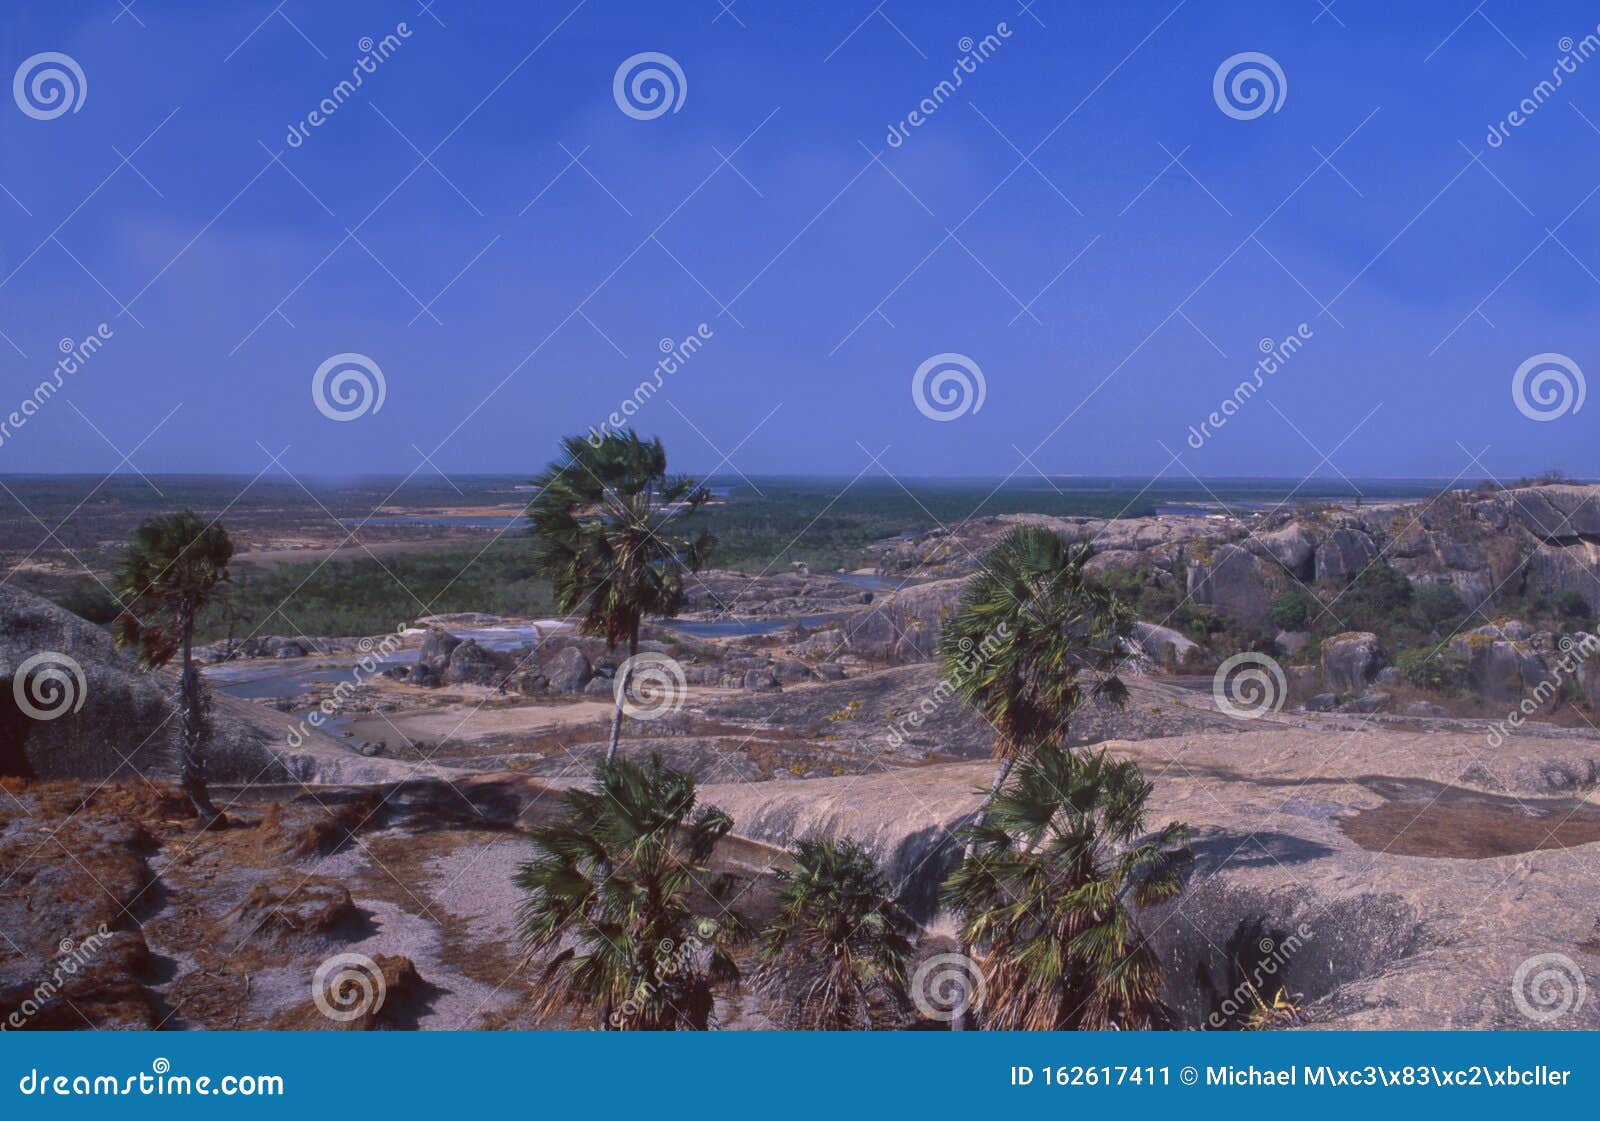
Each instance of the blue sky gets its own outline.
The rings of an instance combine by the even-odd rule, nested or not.
[[[1515,407],[1512,375],[1530,356],[1553,352],[1600,372],[1600,56],[1580,64],[1495,148],[1485,138],[1595,25],[1596,11],[1574,4],[1321,2],[935,3],[568,3],[265,0],[74,3],[16,0],[0,16],[0,78],[43,51],[70,55],[88,87],[79,111],[40,121],[0,95],[0,416],[51,373],[60,340],[114,332],[62,391],[0,444],[0,472],[114,470],[124,454],[142,471],[260,471],[271,452],[296,473],[399,472],[535,471],[564,434],[598,425],[652,373],[661,339],[711,336],[634,418],[687,470],[758,473],[1051,474],[1514,476],[1553,467],[1591,475],[1595,405],[1538,423]],[[382,409],[336,423],[314,407],[311,377],[331,355],[369,355],[386,384]],[[670,55],[685,77],[683,105],[651,120],[626,115],[612,95],[618,65],[641,51]],[[963,354],[983,372],[982,409],[934,422],[913,401],[912,373],[938,353]],[[1245,121],[1224,113],[1212,94],[1218,65],[1242,51],[1270,55],[1285,78],[1279,108]],[[1304,347],[1197,450],[1185,438],[1253,370],[1261,339],[1280,340],[1307,324]],[[885,136],[957,66],[963,42],[1004,25],[1010,33],[897,148]],[[381,39],[404,22],[410,35],[296,148],[287,136],[357,66],[363,37]]]

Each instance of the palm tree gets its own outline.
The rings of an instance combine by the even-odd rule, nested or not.
[[[979,573],[964,591],[955,614],[942,632],[938,653],[949,690],[979,712],[994,729],[993,755],[1003,763],[993,787],[999,788],[1012,762],[1038,744],[1066,742],[1070,718],[1083,701],[1091,697],[1120,705],[1128,692],[1117,672],[1127,657],[1133,617],[1126,603],[1094,581],[1085,568],[1094,554],[1091,545],[1069,546],[1060,535],[1039,526],[1021,526],[1011,532],[985,556]]]
[[[1042,744],[1067,741],[1070,718],[1087,697],[1121,705],[1128,693],[1117,672],[1127,655],[1133,617],[1126,603],[1091,579],[1086,566],[1094,554],[1091,545],[1069,546],[1059,534],[1035,525],[1014,529],[985,556],[981,569],[963,593],[956,612],[941,634],[939,653],[946,688],[981,714],[994,730],[993,754],[1000,762],[988,793],[990,798],[1002,786],[1015,763]],[[965,1000],[955,1026],[959,1031],[971,1026],[971,1009]],[[985,810],[981,806],[975,819],[981,824]],[[963,856],[972,855],[970,840]]]
[[[913,921],[889,895],[888,886],[871,855],[856,843],[809,839],[795,844],[793,869],[777,869],[777,912],[763,932],[754,982],[781,1005],[780,1017],[788,1028],[800,1030],[863,1030],[899,1021],[906,1007],[906,962],[912,951]]]
[[[532,831],[537,857],[517,870],[513,882],[527,895],[517,908],[521,940],[530,957],[544,964],[537,1010],[543,1015],[567,1009],[595,1014],[601,1029],[640,1030],[707,1029],[716,991],[737,988],[740,974],[730,949],[744,934],[743,919],[720,904],[729,887],[727,877],[712,874],[707,865],[715,845],[731,828],[733,820],[717,808],[697,808],[693,776],[664,767],[657,756],[646,767],[623,758],[598,766],[592,790],[574,789],[565,795],[566,813],[559,821]]]
[[[1188,856],[1186,827],[1175,822],[1145,837],[1145,806],[1152,787],[1134,762],[1112,760],[1105,751],[1085,754],[1046,749],[1021,761],[970,832],[976,848],[947,879],[940,897],[962,916],[961,934],[966,942],[986,948],[978,961],[985,980],[984,1015],[986,1026],[999,1030],[1139,1029],[1160,1025],[1160,966],[1138,927],[1132,910],[1175,896],[1181,889],[1181,866]]]
[[[715,540],[704,530],[692,538],[675,537],[667,529],[671,518],[695,513],[709,498],[707,490],[684,477],[668,476],[665,451],[659,439],[645,441],[631,430],[594,439],[576,436],[563,439],[564,458],[549,465],[532,483],[538,490],[527,511],[536,539],[536,562],[550,581],[559,610],[581,616],[581,633],[603,637],[610,650],[626,639],[630,658],[637,654],[641,621],[646,615],[671,617],[684,603],[683,573],[699,571]],[[617,703],[605,760],[616,757],[629,669],[625,668],[616,690]]]
[[[217,824],[221,817],[209,798],[206,781],[206,743],[209,738],[208,705],[191,650],[198,615],[224,594],[233,547],[226,530],[217,522],[207,523],[188,511],[148,519],[135,530],[127,553],[116,570],[115,581],[122,609],[114,624],[118,644],[135,646],[142,665],[161,668],[181,654],[179,705],[182,724],[181,786],[194,806],[202,829]]]

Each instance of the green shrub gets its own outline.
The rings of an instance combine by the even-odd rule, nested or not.
[[[1593,612],[1587,599],[1580,593],[1576,591],[1569,591],[1558,597],[1556,606],[1562,616],[1575,621],[1587,621],[1593,617]]]
[[[1285,592],[1273,599],[1270,610],[1273,623],[1281,630],[1291,631],[1303,629],[1310,616],[1313,605],[1310,599],[1303,591],[1296,589]]]
[[[1416,687],[1447,695],[1457,692],[1465,667],[1464,659],[1450,651],[1424,645],[1407,648],[1396,656],[1395,665],[1402,678]]]

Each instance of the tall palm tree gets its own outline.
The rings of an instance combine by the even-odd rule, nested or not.
[[[176,657],[181,657],[179,704],[182,725],[181,786],[194,806],[202,828],[217,824],[221,816],[210,800],[206,780],[206,745],[210,733],[205,692],[191,653],[199,614],[225,594],[233,546],[226,531],[218,522],[207,523],[188,510],[145,520],[133,533],[127,553],[116,570],[115,583],[123,611],[113,623],[118,643],[135,647],[141,663],[148,667],[166,666]]]
[[[795,845],[793,869],[777,869],[777,911],[762,934],[755,985],[775,998],[786,1026],[798,1030],[862,1030],[898,1022],[906,1006],[906,963],[912,951],[913,921],[890,896],[889,887],[872,856],[856,843],[806,838]]]
[[[955,614],[942,631],[938,653],[947,689],[981,714],[993,729],[993,755],[999,762],[988,796],[999,790],[1016,762],[1041,745],[1067,741],[1070,719],[1084,699],[1095,698],[1120,706],[1128,692],[1117,671],[1126,658],[1133,620],[1129,605],[1091,579],[1086,567],[1094,552],[1090,544],[1070,545],[1058,534],[1038,525],[1016,527],[985,556],[979,572],[964,591]],[[973,1010],[964,999],[955,1026],[959,1031],[971,1027]],[[974,851],[970,838],[963,857]],[[981,824],[985,810],[980,807],[976,820]]]
[[[1105,751],[1085,754],[1047,749],[1021,760],[970,832],[977,849],[951,873],[941,898],[962,916],[962,938],[985,948],[979,960],[985,981],[984,1020],[994,1030],[1135,1029],[1161,1025],[1160,968],[1138,926],[1132,909],[1173,897],[1181,890],[1181,867],[1189,852],[1187,827],[1174,822],[1146,837],[1145,808],[1152,787],[1133,761],[1113,761]]]
[[[640,624],[645,616],[671,617],[684,603],[683,574],[700,570],[715,540],[705,531],[689,538],[670,533],[670,519],[695,513],[709,498],[707,490],[685,477],[668,476],[665,450],[658,438],[645,441],[631,430],[593,440],[579,435],[562,440],[563,458],[550,464],[532,483],[538,489],[527,510],[536,539],[536,562],[551,582],[557,606],[564,612],[581,616],[581,633],[603,637],[611,650],[626,640],[630,659],[638,652]],[[616,757],[628,677],[626,669],[616,691],[617,703],[605,760]]]
[[[1117,672],[1127,658],[1133,619],[1129,605],[1094,581],[1085,568],[1094,554],[1090,544],[1070,545],[1059,535],[1041,526],[1024,526],[1014,529],[984,557],[980,571],[964,591],[955,614],[943,630],[938,650],[944,677],[953,694],[978,711],[994,729],[993,755],[1003,763],[993,787],[999,788],[1010,765],[1037,745],[1066,741],[1070,719],[1081,703],[1090,697],[1120,705],[1128,693]]]
[[[543,1014],[565,1010],[594,1014],[601,1029],[640,1030],[707,1029],[716,991],[737,988],[740,974],[731,950],[745,932],[742,918],[720,905],[730,883],[707,867],[715,845],[732,828],[732,818],[716,808],[697,808],[694,777],[663,766],[658,756],[646,767],[623,758],[598,766],[592,790],[569,790],[562,819],[532,831],[537,857],[517,870],[513,883],[526,894],[518,909],[521,942],[531,958],[543,964],[538,1010]]]

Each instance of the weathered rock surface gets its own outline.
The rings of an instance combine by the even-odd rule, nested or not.
[[[1196,604],[1212,607],[1226,615],[1254,626],[1265,627],[1270,621],[1270,604],[1272,598],[1285,582],[1274,566],[1244,548],[1229,543],[1190,552],[1191,564],[1188,570],[1188,593]]]
[[[684,613],[710,618],[735,617],[762,618],[821,615],[855,609],[874,600],[874,593],[853,582],[833,576],[804,573],[773,573],[754,575],[729,571],[707,570],[686,581]]]
[[[947,578],[973,572],[982,553],[1018,524],[1044,524],[1074,541],[1093,541],[1099,553],[1096,567],[1129,567],[1157,575],[1178,572],[1188,588],[1203,587],[1207,602],[1250,622],[1259,621],[1263,604],[1282,579],[1346,581],[1374,562],[1391,565],[1415,582],[1450,585],[1470,608],[1480,607],[1497,588],[1500,595],[1553,598],[1574,591],[1594,610],[1600,610],[1600,487],[1558,484],[1496,490],[1454,490],[1425,501],[1278,511],[1243,518],[1150,517],[1113,520],[1004,514],[974,519],[879,547],[879,567],[883,572]],[[1219,549],[1224,544],[1241,547],[1262,563],[1250,568]]]
[[[1183,819],[1192,827],[1196,857],[1183,895],[1144,916],[1165,969],[1165,997],[1181,1026],[1230,1026],[1227,1001],[1264,960],[1275,960],[1268,999],[1282,983],[1315,1028],[1600,1028],[1600,1005],[1591,1000],[1545,1025],[1525,1018],[1512,1000],[1511,982],[1521,962],[1540,953],[1561,952],[1587,974],[1591,992],[1600,981],[1600,956],[1592,947],[1592,879],[1600,873],[1600,809],[1553,795],[1553,775],[1595,763],[1596,746],[1519,734],[1467,778],[1484,753],[1482,735],[1410,734],[1381,730],[1315,733],[1262,728],[1232,737],[1188,736],[1111,745],[1115,753],[1138,759],[1155,782],[1149,822]],[[863,841],[907,889],[909,902],[923,919],[934,915],[936,884],[953,856],[948,830],[975,810],[993,767],[984,761],[793,784],[710,786],[702,795],[734,815],[739,834],[777,846],[807,835],[846,835]],[[1563,852],[1540,845],[1573,811]],[[1336,746],[1343,778],[1329,779],[1325,758]]]
[[[0,689],[0,774],[95,779],[114,777],[163,777],[175,774],[177,750],[176,674],[170,670],[144,671],[114,645],[108,632],[34,595],[0,586],[0,673],[10,683],[25,662],[38,656],[66,656],[72,664],[57,661],[59,680],[39,682],[32,672],[23,693],[35,710],[33,715],[18,705],[16,688]],[[334,782],[361,773],[351,760],[361,761],[326,733],[302,726],[285,714],[212,691],[208,775],[213,783],[290,781],[317,776]],[[368,766],[364,772],[374,777],[398,774]]]
[[[1369,632],[1350,632],[1329,638],[1321,646],[1323,676],[1326,687],[1339,693],[1361,693],[1373,679],[1382,664],[1382,650],[1377,636]]]
[[[1168,672],[1177,672],[1187,667],[1189,663],[1200,651],[1199,645],[1180,632],[1170,628],[1144,622],[1134,622],[1134,634],[1144,653],[1156,664]]]
[[[1510,702],[1521,698],[1547,676],[1546,667],[1531,643],[1532,631],[1523,624],[1514,623],[1506,625],[1486,625],[1451,640],[1450,649],[1465,665],[1466,684],[1480,697],[1495,702]]]
[[[895,662],[919,661],[933,658],[944,622],[954,613],[966,582],[963,578],[931,582],[904,588],[875,602],[869,609],[847,617],[841,624],[848,650],[853,654],[876,661]]]

